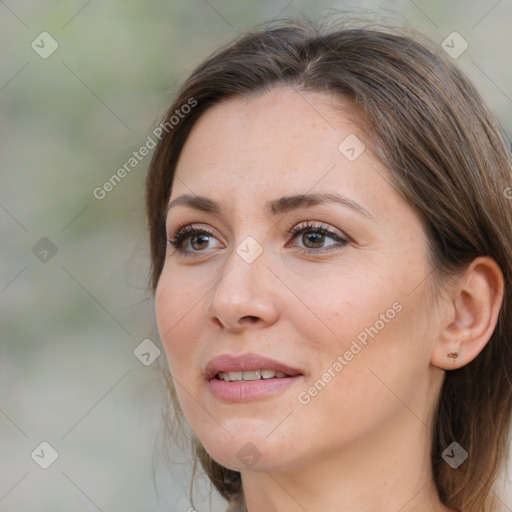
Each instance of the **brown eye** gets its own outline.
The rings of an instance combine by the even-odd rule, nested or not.
[[[307,225],[298,226],[292,229],[290,233],[293,238],[297,238],[301,235],[300,239],[306,252],[319,252],[323,249],[338,246],[338,247],[347,245],[349,241],[330,229],[325,225],[321,225],[305,224]],[[326,244],[327,239],[333,240],[335,242]]]
[[[302,234],[302,240],[305,246],[312,248],[318,248],[323,246],[325,235],[321,233],[310,232]]]
[[[177,233],[173,236],[169,236],[169,244],[177,250],[181,255],[194,255],[194,253],[198,253],[205,252],[211,240],[216,240],[215,235],[205,228],[196,228],[190,225],[177,230]]]
[[[201,233],[201,234],[194,235],[190,237],[190,243],[192,247],[196,250],[200,250],[206,248],[207,245],[209,241],[210,236]]]

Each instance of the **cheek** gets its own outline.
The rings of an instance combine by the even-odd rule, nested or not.
[[[393,306],[402,295],[397,288],[390,285],[390,278],[385,271],[363,266],[363,262],[350,261],[341,264],[325,265],[321,268],[302,273],[302,277],[293,279],[290,272],[287,277],[294,296],[290,294],[290,304],[294,304],[293,322],[298,321],[303,325],[308,325],[310,330],[305,337],[308,343],[317,338],[319,351],[324,351],[342,353],[349,348],[351,342],[359,335],[362,340],[369,336],[368,329],[372,329],[376,322],[379,331],[387,327],[398,314]],[[384,315],[385,325],[380,316]]]
[[[204,304],[194,291],[190,289],[190,282],[186,285],[173,277],[169,272],[162,272],[155,295],[155,308],[156,320],[161,340],[173,375],[181,368],[190,368],[196,352],[198,335],[197,328],[200,324]]]
[[[428,353],[428,343],[421,343],[425,337],[424,321],[426,302],[424,286],[411,293],[418,279],[404,274],[396,275],[396,267],[390,263],[379,268],[358,268],[356,263],[351,270],[329,269],[330,281],[317,276],[318,287],[307,286],[308,281],[296,280],[294,290],[317,316],[309,315],[314,321],[310,322],[301,321],[307,328],[303,330],[303,338],[308,344],[315,363],[310,382],[321,380],[318,387],[322,389],[322,382],[327,382],[329,390],[319,402],[325,400],[337,403],[341,394],[355,407],[363,398],[378,407],[389,393],[374,372],[395,389],[406,393],[415,372],[420,372]],[[300,313],[304,316],[304,304]]]
[[[394,303],[385,295],[379,300],[360,295],[357,302],[347,303],[347,311],[351,311],[351,317],[344,322],[341,314],[336,340],[323,347],[319,364],[298,399],[296,418],[303,418],[303,428],[314,430],[318,427],[331,445],[351,442],[386,424],[395,416],[404,412],[404,403],[421,415],[421,407],[415,390],[419,386],[418,382],[423,379],[421,359],[418,354],[417,340],[413,340],[414,332],[412,320],[409,316],[411,311]],[[378,317],[383,313],[388,323]],[[367,305],[368,309],[360,309],[360,305]]]

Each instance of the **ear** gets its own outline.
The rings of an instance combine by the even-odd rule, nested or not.
[[[485,256],[474,259],[460,276],[453,287],[449,291],[450,300],[443,321],[439,338],[434,347],[431,356],[431,364],[442,369],[450,370],[462,367],[475,359],[489,341],[496,325],[504,294],[504,281],[503,274],[497,263],[490,257]]]

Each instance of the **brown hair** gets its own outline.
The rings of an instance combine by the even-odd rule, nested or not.
[[[477,256],[488,255],[498,263],[505,277],[505,293],[496,328],[489,342],[475,359],[463,367],[446,373],[437,408],[432,419],[431,462],[440,499],[447,507],[464,512],[495,511],[496,498],[492,487],[508,454],[508,432],[512,409],[512,387],[508,372],[512,365],[512,230],[512,201],[505,196],[512,183],[510,145],[479,94],[466,77],[445,57],[415,36],[399,34],[387,29],[349,28],[324,30],[309,23],[284,21],[244,35],[216,52],[196,68],[182,87],[164,119],[168,121],[176,110],[193,98],[198,104],[162,137],[155,150],[147,177],[146,200],[152,259],[152,288],[154,293],[163,266],[166,247],[165,213],[180,152],[193,126],[203,113],[213,105],[226,99],[258,94],[280,85],[341,96],[355,107],[359,120],[369,128],[376,155],[387,166],[403,196],[422,217],[427,235],[434,275],[439,281],[462,270]],[[229,501],[243,496],[240,473],[225,468],[211,458],[195,437],[192,441],[196,457],[221,495]],[[470,454],[464,464],[454,471],[440,456],[454,440]]]

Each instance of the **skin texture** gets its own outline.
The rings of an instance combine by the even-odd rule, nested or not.
[[[442,293],[434,292],[426,238],[420,218],[393,187],[389,171],[370,153],[371,143],[340,109],[344,104],[326,95],[280,87],[259,96],[225,101],[211,108],[198,120],[179,158],[170,201],[183,194],[205,196],[221,204],[221,214],[206,213],[182,205],[171,208],[166,227],[172,239],[179,224],[209,229],[215,235],[192,242],[193,234],[182,246],[193,254],[186,257],[170,245],[154,299],[158,326],[185,417],[211,456],[225,466],[241,472],[249,512],[336,510],[367,511],[433,512],[450,510],[439,502],[430,467],[429,423],[446,371],[470,362],[486,344],[495,326],[502,293],[499,268],[489,258],[479,258]],[[222,354],[241,355],[249,352],[264,355],[303,371],[298,383],[279,394],[245,403],[228,404],[213,397],[203,373],[208,360]],[[287,195],[319,192],[342,194],[364,207],[374,220],[340,204],[317,205],[274,216],[264,212],[264,202]],[[306,405],[298,400],[349,348],[358,335],[381,319],[394,304],[401,307],[360,350]],[[292,237],[288,230],[306,222],[324,226],[349,241],[344,245],[327,236],[314,239],[314,230]],[[366,143],[366,150],[352,162],[337,147],[351,133]],[[247,263],[235,250],[250,235],[264,251],[253,263]],[[259,451],[257,463],[250,467],[236,454],[249,442]],[[460,352],[456,361],[445,356],[448,352]]]

